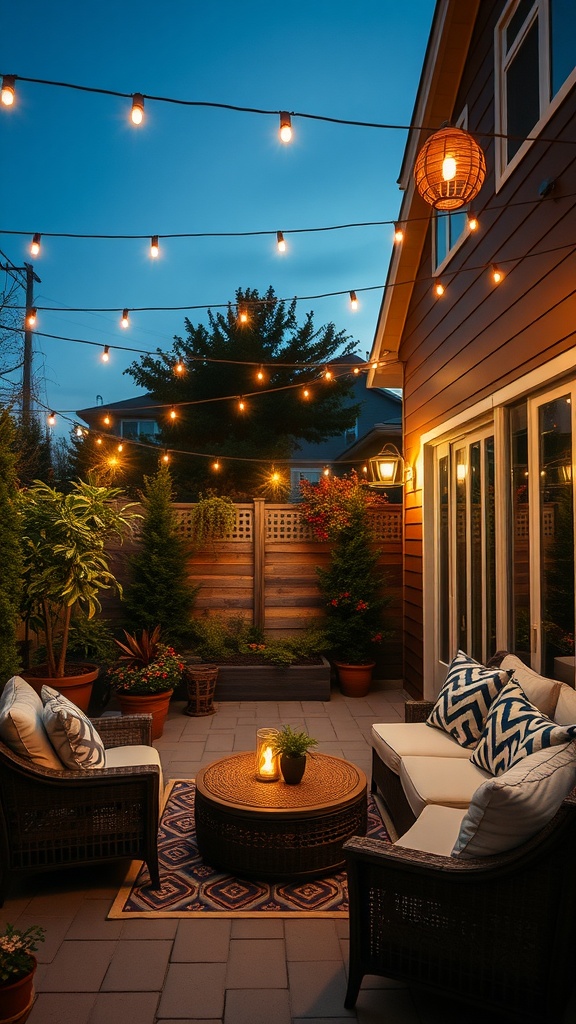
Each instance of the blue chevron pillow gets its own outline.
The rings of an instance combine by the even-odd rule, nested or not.
[[[470,759],[473,763],[495,775],[502,774],[524,757],[545,748],[562,744],[576,738],[576,726],[559,726],[540,712],[527,698],[520,685],[513,679],[501,692],[491,706],[481,738]]]
[[[487,668],[459,650],[450,666],[444,683],[434,707],[427,720],[427,724],[442,729],[450,735],[463,747],[474,747],[482,733],[488,712],[492,702],[509,680],[511,672]]]
[[[45,728],[49,738],[64,765],[69,768],[87,770],[105,767],[105,749],[101,737],[87,716],[75,705],[56,690],[44,685],[41,692],[43,706],[43,719]]]

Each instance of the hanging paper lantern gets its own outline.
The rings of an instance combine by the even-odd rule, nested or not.
[[[483,152],[470,133],[460,128],[444,127],[430,137],[419,152],[415,165],[414,172],[416,186],[423,199],[437,210],[446,211],[455,210],[474,199],[482,186],[487,171]]]

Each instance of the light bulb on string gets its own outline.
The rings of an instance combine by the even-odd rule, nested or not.
[[[35,326],[37,319],[37,311],[36,307],[32,307],[27,311],[26,318],[27,327],[31,327]]]
[[[121,322],[121,328],[127,329],[129,325],[129,312],[128,308],[124,308],[122,315]]]
[[[327,466],[326,465],[323,469],[323,474],[325,477],[329,477],[330,473],[330,468]]]
[[[47,424],[51,427],[55,426],[56,422],[56,415],[54,411],[51,411],[48,416],[47,419]]]
[[[103,441],[101,437],[99,436],[97,436],[95,440],[95,443],[100,446],[102,445]]]
[[[185,367],[183,363],[180,360],[175,364],[174,369],[174,373],[177,375],[181,375],[185,373]]]
[[[212,469],[215,471],[219,471],[221,467],[220,466],[220,462],[216,459],[212,464]]]
[[[477,231],[479,227],[479,222],[477,217],[473,214],[469,212],[467,220],[468,227],[471,232]]]
[[[105,345],[103,351],[101,355],[101,361],[105,363],[109,362],[110,356],[110,352],[109,345]]]
[[[151,258],[158,258],[159,254],[159,236],[154,234],[151,238],[150,250],[150,254]]]
[[[497,266],[493,264],[491,268],[491,277],[494,284],[497,285],[502,281],[504,274]]]
[[[376,370],[378,369],[378,363],[377,361],[373,361],[371,365],[371,369],[375,371]]]
[[[404,239],[404,230],[401,224],[395,224],[394,233],[393,239],[396,244],[400,244]]]
[[[329,367],[327,367],[324,372],[323,376],[325,380],[329,381],[333,379],[333,373]]]
[[[41,246],[41,235],[38,233],[34,233],[32,241],[30,247],[30,251],[32,256],[38,256],[40,252]]]
[[[287,143],[291,141],[292,137],[292,128],[291,117],[289,113],[283,110],[280,114],[280,138],[282,142]]]
[[[112,421],[110,416],[109,413],[106,413],[103,419],[103,422],[106,427],[110,426]]]
[[[115,455],[111,455],[108,461],[109,466],[113,468],[117,466],[118,464],[118,459]]]
[[[175,407],[171,407],[169,414],[171,421],[175,421],[177,417],[177,413]]]
[[[1,96],[1,101],[4,106],[11,106],[14,104],[15,96],[15,76],[9,75],[4,75],[2,79]]]
[[[441,282],[437,282],[434,286],[434,293],[436,297],[440,297],[444,295],[445,291],[445,286]]]
[[[357,311],[359,304],[355,290],[351,290],[349,294],[350,296],[350,305],[352,310]]]
[[[309,399],[311,395],[310,390],[306,387],[304,387],[302,391],[302,392],[304,399]]]
[[[76,436],[80,438],[84,436],[84,432],[81,426],[77,425],[79,426],[76,426],[75,431]]]
[[[238,320],[240,324],[246,324],[248,321],[248,313],[246,305],[239,305],[238,308]]]
[[[362,369],[358,366],[355,366],[352,371],[353,375],[357,376],[360,374],[361,370]]]
[[[162,456],[162,461],[164,464],[168,464],[170,460],[170,457],[168,452],[164,452]]]
[[[246,406],[243,397],[240,397],[238,401],[238,408],[240,412],[244,412],[246,408]]]
[[[278,251],[282,253],[286,251],[286,244],[283,233],[282,231],[277,231],[277,247]]]
[[[135,93],[133,96],[131,111],[130,115],[132,123],[135,125],[139,125],[143,122],[144,116],[144,99],[143,95],[139,93]]]
[[[119,453],[123,451],[123,444],[121,443],[120,442],[117,446],[117,450]]]

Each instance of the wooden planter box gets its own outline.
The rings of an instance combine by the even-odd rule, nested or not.
[[[329,662],[324,657],[321,664],[294,665],[283,667],[272,665],[218,665],[219,670],[215,693],[215,701],[236,701],[311,700],[326,701],[330,700],[330,681],[331,671]]]

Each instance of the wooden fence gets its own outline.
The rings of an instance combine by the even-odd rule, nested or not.
[[[211,612],[226,615],[241,614],[271,634],[292,635],[321,622],[324,615],[323,601],[318,588],[316,567],[327,565],[331,546],[315,540],[308,526],[301,521],[297,505],[291,504],[268,504],[262,499],[256,499],[251,503],[236,505],[236,523],[232,532],[223,539],[192,551],[187,562],[189,579],[200,586],[195,605],[195,615]],[[402,581],[402,506],[388,506],[371,514],[380,554],[383,577],[383,591],[393,599],[386,613],[386,621],[397,633],[398,641],[385,647],[379,659],[379,674],[385,678],[397,678],[400,674],[401,587]],[[128,578],[126,559],[138,542],[134,541],[113,551],[112,570],[125,585]],[[175,504],[181,536],[193,541],[190,504]],[[104,611],[109,618],[119,619],[122,613],[119,601],[107,599]]]

